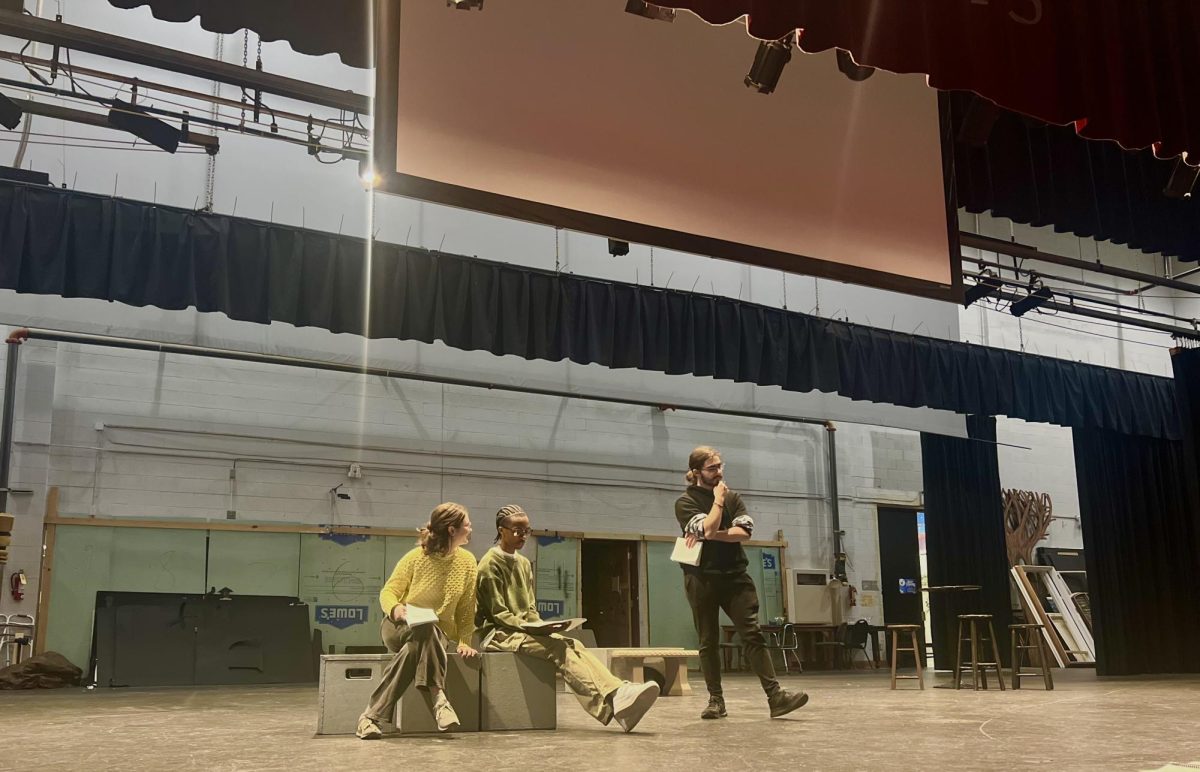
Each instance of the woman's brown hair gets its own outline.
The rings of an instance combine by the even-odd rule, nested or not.
[[[420,530],[419,543],[426,555],[444,555],[449,553],[451,541],[450,529],[462,526],[464,520],[469,512],[463,505],[452,502],[445,502],[434,508],[427,523]]]

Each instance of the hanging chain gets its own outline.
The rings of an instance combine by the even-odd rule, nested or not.
[[[204,211],[212,212],[214,207],[216,155],[210,154],[207,157]],[[216,61],[223,61],[224,45],[224,36],[218,33],[216,48]],[[220,96],[220,83],[213,80],[212,93],[213,98]],[[214,100],[211,116],[215,119],[219,118],[219,104]]]
[[[247,27],[243,34],[242,59],[242,64],[244,69],[248,68],[249,29]],[[241,105],[240,118],[240,126],[244,131],[246,119],[246,110],[248,102],[248,98],[245,88],[242,88],[242,93],[240,101]]]

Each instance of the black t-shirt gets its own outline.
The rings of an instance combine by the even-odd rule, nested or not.
[[[705,541],[702,546],[700,564],[696,566],[680,564],[686,573],[720,574],[732,574],[744,572],[749,564],[741,543],[731,542]],[[698,514],[707,515],[711,510],[714,500],[714,491],[692,484],[675,503],[675,514],[681,530]],[[748,514],[745,505],[738,493],[731,490],[726,493],[719,529],[726,530],[731,527],[734,519]]]

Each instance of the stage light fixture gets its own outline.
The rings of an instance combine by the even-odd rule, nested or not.
[[[16,129],[19,124],[23,115],[23,110],[14,102],[5,95],[0,94],[0,124],[9,130]]]
[[[180,129],[151,116],[144,110],[136,105],[115,99],[107,118],[110,126],[130,133],[169,153],[176,153],[182,137]]]
[[[760,42],[750,71],[744,81],[745,85],[763,94],[770,94],[777,88],[783,69],[792,58],[792,48],[795,41],[795,34],[793,33],[777,40]]]
[[[363,185],[369,189],[374,188],[381,184],[382,180],[382,176],[378,170],[373,166],[367,158],[362,158],[359,162],[358,166],[359,170],[359,178]]]
[[[653,20],[670,22],[674,21],[676,14],[676,10],[672,8],[667,8],[640,0],[628,0],[625,10],[626,12]]]
[[[1050,301],[1054,298],[1054,294],[1048,287],[1042,286],[1033,291],[1026,297],[1012,303],[1010,310],[1013,316],[1020,317]]]
[[[1176,162],[1163,192],[1167,197],[1177,199],[1190,198],[1200,173],[1200,167],[1191,166],[1187,162],[1187,154],[1185,151]]]
[[[630,250],[629,242],[611,239],[608,239],[608,253],[614,257],[626,256]]]
[[[482,10],[484,0],[447,0],[447,7],[453,7],[462,10],[468,10],[475,9]]]
[[[836,54],[837,65],[840,72],[853,81],[858,82],[864,81],[875,73],[877,68],[859,65],[854,61],[850,52],[843,49],[837,49]]]
[[[966,289],[963,306],[968,307],[982,299],[998,293],[1002,287],[1002,281],[991,270],[984,270],[982,275],[975,284]]]

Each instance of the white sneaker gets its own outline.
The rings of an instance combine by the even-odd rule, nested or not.
[[[438,730],[444,732],[460,724],[459,718],[443,692],[440,692],[434,706],[434,716],[437,724]]]
[[[614,712],[613,717],[626,733],[631,732],[659,697],[660,687],[655,681],[642,684],[638,684],[626,682],[615,691],[612,698]]]
[[[359,719],[356,731],[357,738],[368,740],[378,739],[382,737],[383,733],[377,722],[363,714]]]

